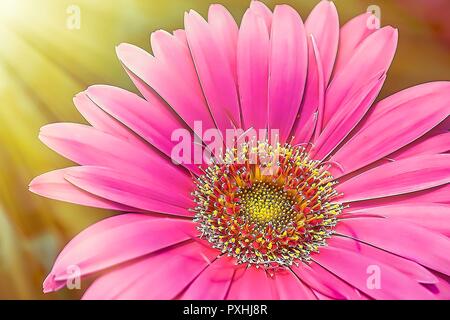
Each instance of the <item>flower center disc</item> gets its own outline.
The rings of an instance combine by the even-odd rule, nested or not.
[[[289,194],[280,187],[263,182],[256,182],[249,188],[244,188],[237,193],[237,198],[240,199],[241,209],[241,213],[247,223],[255,225],[255,229],[260,230],[264,230],[270,224],[276,228],[281,228],[297,217],[297,213],[293,210],[294,200]]]
[[[317,252],[331,234],[342,208],[341,204],[331,202],[337,194],[334,188],[335,183],[326,166],[320,161],[310,159],[307,150],[303,147],[293,147],[288,144],[273,146],[266,141],[261,141],[253,144],[245,143],[238,149],[228,150],[224,160],[211,165],[205,170],[205,174],[196,179],[197,188],[193,193],[196,205],[194,221],[198,222],[198,229],[201,233],[201,237],[209,241],[213,247],[218,249],[223,253],[236,258],[237,262],[267,268],[276,268],[289,266],[300,261],[309,261],[311,252]]]

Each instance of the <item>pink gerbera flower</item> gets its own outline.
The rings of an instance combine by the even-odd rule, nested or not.
[[[397,46],[397,30],[391,27],[375,28],[376,19],[367,12],[340,26],[333,2],[322,1],[313,10],[304,24],[298,13],[287,5],[276,6],[272,13],[262,2],[253,1],[243,17],[240,28],[225,7],[216,4],[210,7],[207,21],[194,11],[185,14],[185,29],[173,32],[155,31],[151,37],[153,55],[132,45],[122,44],[117,47],[117,55],[144,98],[119,88],[95,85],[75,97],[74,103],[90,125],[62,123],[42,127],[39,137],[48,147],[80,165],[43,174],[31,182],[30,190],[46,197],[84,205],[124,212],[97,223],[78,234],[61,252],[44,284],[44,293],[65,287],[74,267],[82,277],[92,275],[98,277],[84,294],[85,299],[447,299],[450,295],[449,275],[450,267],[449,146],[450,82],[433,82],[407,89],[372,105],[383,84]],[[211,150],[210,139],[201,133],[217,127],[223,138],[229,131],[246,133],[254,129],[276,130],[276,137],[262,136],[257,142],[237,137],[237,148],[226,148],[222,158],[216,150],[210,154],[211,163],[196,164],[196,151]],[[180,146],[179,129],[195,135],[174,165],[174,153]],[[252,153],[271,160],[252,162]]]

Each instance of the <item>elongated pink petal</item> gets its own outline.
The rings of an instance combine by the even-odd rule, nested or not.
[[[400,197],[399,202],[404,202],[402,203],[415,201],[426,202],[439,203],[450,204],[450,200],[448,196],[450,192],[450,184],[445,184],[445,185],[413,193],[408,194],[402,197]]]
[[[339,73],[341,70],[345,69],[350,60],[358,47],[363,43],[366,38],[378,30],[378,28],[374,28],[371,22],[375,22],[373,19],[379,20],[371,13],[364,13],[350,20],[341,28],[339,38],[338,52],[335,65],[335,73]]]
[[[313,262],[309,264],[302,263],[298,267],[294,266],[291,267],[292,271],[304,282],[312,289],[322,294],[334,299],[360,299],[353,287],[348,285],[347,283],[316,263]]]
[[[349,283],[368,295],[377,299],[433,299],[434,297],[429,291],[418,283],[394,268],[382,262],[354,252],[332,247],[324,247],[320,249],[320,254],[314,255],[313,259],[338,276],[344,279]],[[375,285],[369,286],[370,274],[369,272],[374,265],[379,271],[380,280],[379,287]]]
[[[358,169],[394,152],[417,139],[432,129],[440,123],[449,115],[450,109],[450,91],[441,89],[428,94],[419,96],[412,95],[411,99],[407,99],[399,97],[389,98],[385,100],[396,100],[393,102],[379,103],[364,124],[359,130],[331,159],[339,163],[344,168],[344,173],[348,173]],[[383,105],[392,105],[389,112],[382,112],[378,114],[377,110],[380,106],[384,109]],[[336,172],[336,178],[343,174]],[[400,105],[394,102],[400,100]],[[386,137],[396,137],[391,139],[386,139]]]
[[[185,28],[189,46],[203,91],[217,127],[223,132],[227,129],[231,129],[234,127],[240,128],[241,124],[239,102],[234,75],[230,67],[229,54],[222,51],[217,39],[215,39],[213,30],[208,24],[199,14],[194,11],[185,14]]]
[[[354,209],[350,208],[343,211],[349,214],[349,218],[354,214],[374,214],[381,217],[404,220],[409,222],[443,234],[450,237],[450,206],[445,204],[439,204],[415,202],[410,202],[410,203],[386,205],[374,207],[370,207]]]
[[[368,84],[380,71],[387,71],[393,59],[397,44],[397,31],[391,27],[384,27],[366,38],[361,45],[357,49],[344,69],[336,71],[335,75],[332,80],[326,94],[326,100],[323,127],[325,127],[344,101],[354,95],[357,90],[364,84]]]
[[[325,84],[328,84],[336,57],[339,39],[339,17],[335,6],[333,2],[324,0],[318,3],[311,12],[305,22],[305,28],[307,36],[312,35],[316,41],[320,53],[321,61],[323,68],[324,78]],[[308,69],[314,62],[312,52],[309,50],[309,62]],[[308,79],[310,75],[308,71]]]
[[[152,87],[143,80],[136,75],[125,66],[124,65],[124,70],[132,81],[135,86],[145,99],[156,109],[158,113],[165,113],[167,112],[171,114],[170,116],[180,120],[184,124],[192,129],[194,126],[193,121],[198,118],[205,119],[200,115],[196,115],[194,120],[191,118],[187,120],[192,120],[191,123],[181,117],[174,108],[167,103]],[[209,110],[205,110],[206,116],[206,121],[208,121],[208,116]],[[211,116],[208,123],[213,124]]]
[[[65,123],[58,123],[43,126],[38,137],[49,147],[63,156],[81,165],[96,165],[114,168],[137,175],[142,174],[150,174],[156,179],[162,181],[176,179],[176,183],[188,188],[192,183],[192,178],[180,167],[174,166],[171,160],[151,148],[143,149],[119,138],[85,125]]]
[[[311,289],[298,279],[296,275],[292,271],[288,270],[276,272],[275,276],[271,279],[275,288],[277,299],[284,300],[314,300],[316,299]]]
[[[349,202],[374,198],[378,198],[407,193],[426,189],[445,184],[450,182],[450,167],[448,166],[450,159],[450,155],[442,154],[437,155],[426,155],[408,158],[385,164],[365,172],[337,185],[336,190],[343,194],[338,200],[342,202]]]
[[[443,133],[430,135],[428,134],[394,153],[388,156],[389,159],[397,160],[419,155],[430,154],[435,154],[444,153],[450,150],[450,132]]]
[[[262,17],[264,20],[267,27],[269,31],[271,30],[272,18],[273,15],[271,11],[265,4],[260,1],[256,0],[252,0],[250,5],[250,9],[255,13]]]
[[[178,186],[156,182],[147,176],[133,176],[113,169],[100,167],[88,166],[67,169],[65,175],[65,179],[76,186],[97,196],[133,207],[149,211],[186,216],[192,216],[188,209],[195,206],[191,199],[189,191],[180,189],[176,192]]]
[[[350,203],[352,210],[358,210],[362,208],[373,207],[394,204],[399,204],[415,202],[445,204],[450,204],[450,200],[448,196],[450,189],[450,184],[443,185],[423,190],[410,193],[387,197],[381,198],[377,198],[363,201],[359,201]]]
[[[263,18],[259,16],[249,9],[244,15],[239,32],[239,36],[237,52],[238,58],[238,77],[239,91],[240,95],[244,129],[254,128],[255,130],[267,128],[268,112],[268,84],[269,34]]]
[[[374,121],[378,120],[380,117],[384,117],[402,105],[408,104],[412,104],[423,101],[423,103],[422,109],[426,109],[425,105],[429,105],[428,101],[424,101],[422,99],[427,98],[431,104],[435,98],[440,97],[444,98],[450,89],[450,81],[436,81],[434,82],[424,83],[402,90],[380,101],[373,107],[364,124],[361,130],[370,125]]]
[[[67,169],[59,169],[41,175],[33,179],[30,183],[29,190],[39,195],[53,199],[71,203],[94,207],[112,210],[125,211],[132,211],[137,209],[118,203],[101,198],[79,188],[68,182],[64,177],[67,172]]]
[[[188,47],[177,39],[173,37],[169,39],[159,35],[154,37],[155,40],[164,41],[164,45],[170,45],[171,55],[164,60],[155,58],[145,51],[135,46],[128,44],[120,44],[116,49],[119,59],[132,74],[150,87],[171,106],[180,117],[193,129],[194,127],[194,121],[202,121],[203,125],[209,128],[214,127],[213,123],[203,96],[193,64],[190,55]],[[150,92],[145,97],[151,103],[159,104]],[[149,89],[142,90],[143,85],[137,87],[144,93]],[[137,79],[133,79],[135,83]],[[168,60],[171,62],[164,62]]]
[[[119,121],[115,119],[110,115],[108,114],[89,98],[86,92],[83,92],[76,95],[73,100],[75,105],[77,109],[90,124],[95,128],[99,130],[115,136],[120,137],[129,142],[135,144],[139,147],[147,148],[144,142],[135,135],[124,125]]]
[[[172,135],[175,130],[189,130],[186,126],[177,119],[174,118],[172,113],[166,109],[162,110],[154,107],[147,101],[132,93],[122,89],[114,87],[101,85],[103,86],[92,86],[87,91],[87,95],[101,108],[111,116],[115,118],[169,157],[171,157],[173,149],[178,143],[178,141],[172,141]],[[193,153],[190,162],[190,164],[182,164],[192,171],[197,173],[201,173],[194,164]]]
[[[236,261],[228,257],[224,256],[218,258],[207,267],[194,281],[186,290],[180,299],[191,300],[223,300],[228,292],[236,267]]]
[[[299,119],[296,125],[296,133],[294,133],[295,143],[304,142],[304,139],[300,139],[303,135],[299,133],[310,120],[312,115],[319,107],[322,114],[323,108],[325,89],[328,85],[336,56],[339,36],[339,21],[336,9],[333,3],[328,1],[320,1],[312,11],[305,22],[305,31],[309,39],[308,46],[308,65],[307,78],[303,100],[298,115]]]
[[[191,77],[195,74],[195,69],[188,50],[186,34],[184,30],[179,29],[170,34],[169,32],[162,30],[157,30],[151,34],[150,39],[153,55],[161,63],[166,65],[168,69],[166,70],[169,72],[177,71]],[[190,84],[200,90],[198,81]]]
[[[225,7],[219,4],[213,4],[209,6],[208,15],[208,22],[210,26],[212,34],[219,48],[219,50],[223,52],[227,61],[236,83],[237,83],[237,53],[236,55],[238,38],[238,26],[232,15],[230,13]]]
[[[78,276],[84,276],[139,257],[169,246],[189,239],[196,235],[195,224],[187,220],[163,218],[155,218],[140,214],[123,214],[103,220],[89,227],[78,235],[62,250],[44,284],[45,291],[52,291],[65,284],[66,280],[71,277],[70,268],[76,266],[79,272]]]
[[[182,78],[192,87],[190,93],[195,92],[202,94],[195,68],[188,47],[186,35],[184,30],[179,29],[174,32],[173,38],[166,31],[159,31],[152,33],[151,40],[155,55],[157,54],[157,60],[142,49],[126,44],[121,45],[116,50],[120,60],[124,54],[125,59],[130,59],[130,65],[126,65],[123,61],[125,71],[146,100],[157,110],[157,113],[166,114],[184,123],[193,130],[195,129],[194,121],[200,121],[209,128],[214,127],[214,123],[205,100],[200,97],[195,97],[190,96],[186,99],[196,104],[195,110],[187,108],[179,99],[182,96],[173,96],[166,90],[170,90],[170,85],[171,77],[176,77],[178,81],[180,78],[180,73],[187,78]],[[147,73],[139,73],[143,65],[143,71],[147,70],[154,71],[159,78],[155,78]],[[159,87],[163,93],[169,94],[163,97],[156,91]],[[136,67],[136,75],[130,68]]]
[[[262,268],[257,269],[253,267],[246,269],[241,267],[240,269],[237,269],[233,278],[232,283],[226,298],[228,300],[265,300],[274,298],[274,294],[272,291],[272,287],[265,270],[261,269]]]
[[[421,227],[406,222],[393,219],[375,218],[356,218],[354,219],[347,219],[340,221],[336,228],[336,232],[364,242],[421,264],[428,268],[432,269],[448,275],[450,268],[450,260],[447,253],[450,249],[450,242],[449,238]],[[383,230],[383,236],[380,238],[380,230]]]
[[[172,131],[176,129],[186,128],[179,121],[170,116],[168,112],[161,113],[146,101],[135,94],[119,88],[104,85],[90,86],[87,91],[87,96],[106,112],[123,123],[132,130],[164,153],[170,156],[170,150],[171,144],[170,139]]]
[[[334,236],[326,242],[328,246],[343,249],[357,253],[363,256],[377,260],[396,269],[411,278],[410,281],[416,281],[422,283],[435,283],[439,281],[432,273],[422,266],[412,261],[371,246],[350,238]]]
[[[385,74],[378,75],[369,83],[363,86],[339,108],[330,120],[325,128],[321,133],[319,137],[314,144],[315,145],[311,152],[313,158],[319,159],[323,159],[339,145],[343,140],[359,122],[369,109],[379,92],[385,80]]]
[[[82,298],[86,300],[97,299],[113,299],[126,300],[137,299],[160,300],[173,299],[213,261],[217,256],[218,251],[209,248],[194,241],[189,243],[155,253],[148,257],[137,262],[110,272],[96,280],[88,289]]]
[[[298,114],[296,123],[294,124],[293,137],[294,135],[293,143],[308,143],[314,130],[316,130],[316,134],[320,133],[322,124],[325,98],[325,88],[327,84],[325,83],[322,62],[319,51],[314,36],[311,34],[308,39],[308,44],[310,53],[307,82],[306,82],[304,98]]]
[[[274,11],[270,38],[271,48],[269,62],[269,129],[279,130],[281,143],[286,141],[294,123],[302,98],[306,80],[307,68],[307,58],[308,52],[306,35],[302,20],[296,11],[287,5],[281,5],[276,7]]]

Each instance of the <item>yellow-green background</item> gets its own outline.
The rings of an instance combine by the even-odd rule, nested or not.
[[[88,225],[111,214],[110,212],[66,204],[38,197],[28,192],[27,185],[33,177],[47,171],[66,166],[68,162],[55,154],[38,141],[37,136],[40,127],[47,123],[60,121],[83,122],[72,103],[72,96],[92,84],[106,83],[133,89],[115,56],[114,46],[125,41],[149,49],[149,34],[156,29],[172,30],[183,27],[183,12],[192,8],[205,15],[210,3],[223,3],[239,21],[249,1],[230,1],[178,0],[166,1],[142,0],[0,0],[0,299],[58,299],[79,297],[82,291],[72,289],[44,296],[41,292],[41,283],[58,252],[71,237]],[[342,23],[362,12],[371,4],[380,5],[382,25],[389,24],[399,27],[399,49],[382,93],[383,97],[408,86],[428,81],[450,79],[450,25],[447,21],[450,1],[446,0],[335,0]],[[277,3],[290,3],[305,18],[317,0],[287,0],[283,1],[264,1],[272,8]],[[69,30],[66,26],[68,5],[78,5],[81,10],[81,30]]]

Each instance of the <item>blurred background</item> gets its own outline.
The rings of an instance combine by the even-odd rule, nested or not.
[[[39,128],[48,123],[61,121],[84,122],[72,103],[72,97],[90,85],[101,83],[111,84],[135,91],[115,56],[115,46],[122,42],[129,42],[149,50],[149,34],[158,29],[172,30],[183,27],[183,13],[191,8],[206,16],[208,5],[219,2],[226,6],[239,21],[250,1],[198,0],[69,0],[0,0],[0,299],[66,299],[79,298],[83,290],[65,290],[47,295],[41,293],[41,284],[59,251],[73,236],[87,226],[111,214],[110,212],[72,205],[38,197],[28,192],[28,184],[32,178],[47,171],[68,166],[68,162],[41,144],[37,137]],[[367,10],[369,4],[381,7],[381,24],[399,27],[400,38],[398,51],[381,95],[383,97],[409,86],[433,80],[449,80],[450,74],[450,0],[335,0],[342,24],[350,18]],[[276,4],[287,3],[296,8],[304,19],[318,0],[263,1],[272,9]]]

